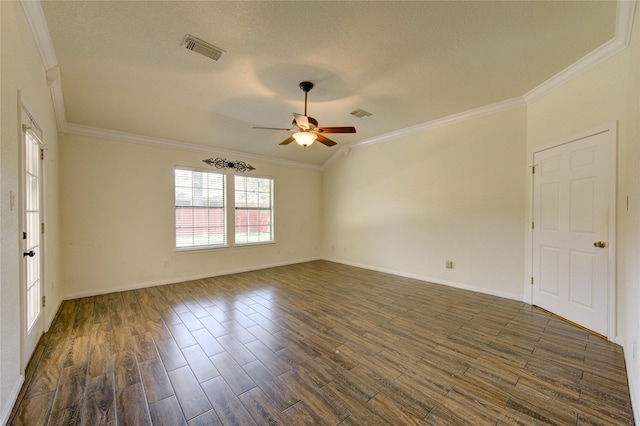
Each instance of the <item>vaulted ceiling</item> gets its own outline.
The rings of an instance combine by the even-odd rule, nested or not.
[[[135,134],[284,160],[319,165],[327,161],[337,149],[434,120],[526,95],[616,36],[616,1],[380,1],[300,2],[241,1],[54,1],[41,1],[60,74],[67,123]],[[304,94],[297,85],[306,79],[316,85],[309,94],[308,114],[316,118],[322,126],[356,126],[357,134],[331,135],[339,146],[331,148],[316,144],[304,150],[295,144],[278,146],[290,133],[279,131],[257,130],[252,126],[290,127],[293,112],[303,113]],[[227,51],[217,62],[186,49],[183,42],[187,33]],[[349,113],[360,107],[372,116],[358,119]]]

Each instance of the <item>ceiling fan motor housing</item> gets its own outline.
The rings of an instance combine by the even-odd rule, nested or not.
[[[309,129],[307,130],[313,130],[317,128],[318,126],[318,122],[315,118],[307,116],[308,121],[309,125]],[[292,125],[298,127],[295,117],[292,122]]]
[[[304,81],[300,83],[299,86],[305,93],[309,92],[314,86],[313,83],[306,81]]]

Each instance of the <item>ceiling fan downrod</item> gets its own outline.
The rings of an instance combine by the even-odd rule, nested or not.
[[[314,87],[313,83],[306,81],[304,81],[299,84],[299,87],[303,90],[305,94],[304,109],[304,115],[307,116],[307,96],[309,91]]]

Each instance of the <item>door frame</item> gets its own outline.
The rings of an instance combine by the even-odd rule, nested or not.
[[[46,146],[42,140],[42,130],[31,112],[32,111],[22,98],[22,93],[19,93],[20,102],[19,151],[20,159],[19,164],[18,217],[19,229],[18,242],[20,263],[19,274],[20,296],[20,351],[21,371],[24,372],[33,353],[26,354],[27,319],[25,277],[25,265],[22,253],[24,248],[23,233],[25,229],[26,190],[25,185],[25,148],[26,130],[23,126],[37,129],[36,134],[41,150],[46,150]],[[38,228],[40,254],[39,273],[40,298],[46,297],[45,288],[45,266],[46,262],[45,235]],[[44,177],[45,161],[40,158],[39,183],[39,196],[40,224],[45,223],[45,181]],[[46,313],[45,308],[40,302],[40,320],[42,327],[42,335],[46,330]]]
[[[607,310],[607,340],[615,341],[617,334],[617,309],[616,290],[617,286],[616,255],[617,244],[616,239],[617,207],[617,121],[541,146],[528,149],[527,160],[528,165],[527,176],[527,187],[528,197],[526,234],[524,293],[524,302],[531,305],[533,300],[533,287],[530,281],[534,274],[533,267],[533,232],[532,225],[534,214],[533,198],[534,194],[534,182],[532,170],[534,163],[535,154],[550,149],[599,134],[609,132],[610,155],[609,198],[608,260],[609,264],[607,286],[608,303]]]

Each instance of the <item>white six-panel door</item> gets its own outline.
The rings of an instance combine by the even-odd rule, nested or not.
[[[609,301],[609,270],[610,266],[609,245],[609,230],[612,138],[610,130],[535,153],[534,158],[535,169],[533,177],[533,285],[532,300],[534,304],[607,337],[608,335]]]

